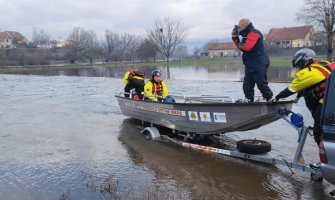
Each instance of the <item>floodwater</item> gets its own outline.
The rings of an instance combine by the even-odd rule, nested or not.
[[[117,75],[106,77],[93,77],[87,73],[82,76],[68,76],[0,75],[0,175],[0,199],[170,199],[309,199],[318,200],[331,199],[328,193],[333,187],[326,181],[319,183],[312,181],[309,174],[294,170],[294,175],[286,166],[275,166],[233,158],[207,154],[183,148],[164,141],[147,141],[141,134],[141,124],[122,115],[114,95],[123,89],[119,71]],[[271,142],[272,146],[271,156],[292,160],[297,143],[297,131],[282,119],[269,125],[247,132],[236,132],[225,134],[232,140],[255,138]],[[191,80],[185,72],[187,78],[167,80],[170,91],[182,92],[187,95],[202,94],[213,94],[230,95],[234,100],[242,97],[242,82],[221,79],[213,80],[199,79]],[[318,150],[311,136],[308,136],[303,154],[307,163],[312,163],[318,160]],[[312,125],[312,120],[302,101],[293,107],[295,111],[304,115],[306,125]],[[271,83],[270,86],[276,93],[287,86],[287,83]],[[187,74],[198,74],[195,70]]]
[[[138,70],[145,72],[146,78],[150,78],[150,75],[153,69],[159,69],[167,78],[169,73],[169,80],[214,80],[237,81],[241,81],[244,76],[244,67],[240,67],[236,66],[235,67],[223,66],[214,67],[196,66],[184,66],[180,67],[138,67]],[[123,76],[125,71],[128,67],[112,67],[90,66],[91,67],[70,68],[62,69],[55,67],[33,68],[27,71],[25,70],[20,71],[19,67],[16,69],[17,73],[27,75],[57,76],[61,75],[66,76],[74,76],[97,77],[109,77],[118,78]],[[268,80],[271,82],[289,82],[291,79],[290,74],[292,67],[268,67]]]

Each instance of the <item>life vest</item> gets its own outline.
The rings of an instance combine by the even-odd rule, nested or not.
[[[312,89],[314,97],[318,100],[322,99],[324,97],[325,91],[327,84],[327,79],[335,67],[335,63],[331,63],[327,61],[318,61],[320,62],[316,62],[317,65],[313,65],[313,69],[314,68],[320,71],[325,77],[326,78],[322,81],[313,86]]]
[[[152,84],[152,93],[156,95],[161,95],[162,93],[162,88],[163,90],[162,86],[161,81],[157,83],[158,82],[152,81],[151,80]]]

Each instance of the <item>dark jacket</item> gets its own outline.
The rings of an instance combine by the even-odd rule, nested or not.
[[[260,31],[254,28],[252,24],[251,22],[240,34],[242,36],[242,40],[241,43],[239,37],[234,37],[233,40],[236,46],[242,51],[243,51],[242,59],[244,64],[246,68],[246,72],[261,71],[269,65],[269,59],[266,53],[265,52],[263,40],[263,36]]]

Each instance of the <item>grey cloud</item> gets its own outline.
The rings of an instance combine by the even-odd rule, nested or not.
[[[302,0],[226,0],[171,0],[167,1],[137,0],[59,0],[55,1],[39,0],[0,0],[0,5],[2,9],[2,16],[0,19],[1,30],[14,30],[19,31],[30,38],[32,33],[32,27],[34,26],[47,32],[55,39],[66,38],[75,26],[79,26],[90,30],[94,30],[98,35],[102,35],[107,28],[117,32],[127,32],[135,34],[145,34],[145,27],[151,26],[155,19],[169,16],[181,19],[185,25],[190,26],[190,31],[189,38],[216,38],[223,37],[230,33],[232,26],[237,23],[240,18],[248,16],[263,33],[273,27],[290,26],[300,24],[295,19],[295,15],[304,1]]]

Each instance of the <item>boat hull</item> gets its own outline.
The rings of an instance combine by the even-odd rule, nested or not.
[[[178,131],[202,134],[214,134],[231,132],[236,131],[245,131],[255,129],[259,127],[273,122],[281,118],[281,115],[278,113],[279,109],[285,109],[292,110],[293,101],[286,101],[270,104],[266,102],[246,103],[168,103],[137,100],[116,96],[120,107],[123,114],[130,117],[157,125],[163,126]]]

